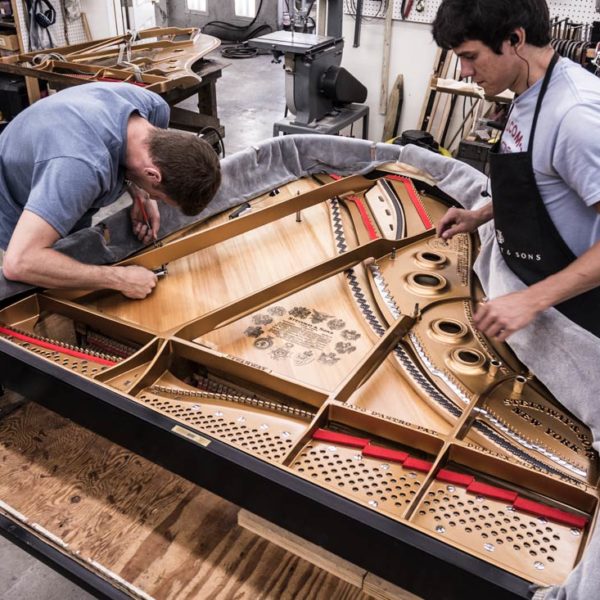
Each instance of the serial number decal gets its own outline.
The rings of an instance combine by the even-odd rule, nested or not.
[[[211,442],[211,440],[203,436],[193,432],[183,427],[177,425],[171,428],[171,432],[175,433],[200,445],[206,448]]]

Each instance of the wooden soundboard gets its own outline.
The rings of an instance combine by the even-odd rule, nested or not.
[[[301,498],[319,501],[358,524],[385,531],[393,539],[491,582],[508,593],[525,595],[530,584],[560,585],[581,558],[597,515],[598,465],[589,430],[568,413],[505,345],[484,337],[473,325],[473,314],[482,294],[471,268],[477,253],[477,239],[461,234],[446,244],[435,236],[435,224],[449,206],[441,194],[421,181],[379,170],[366,177],[321,175],[296,181],[251,201],[251,210],[234,219],[225,214],[166,239],[161,247],[143,252],[123,262],[167,270],[148,299],[133,302],[112,291],[40,292],[6,304],[0,312],[0,364],[5,385],[33,394],[31,382],[41,376],[86,397],[85,403],[49,398],[38,390],[40,401],[93,427],[104,419],[103,434],[119,430],[120,442],[128,438],[118,425],[119,414],[161,432],[157,439],[178,441],[151,451],[152,458],[204,485],[203,457],[216,454],[238,474],[251,471]],[[269,497],[262,497],[264,515],[269,513]],[[260,502],[249,492],[245,501]],[[244,505],[244,493],[235,500]]]

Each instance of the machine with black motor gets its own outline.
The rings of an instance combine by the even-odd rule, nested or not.
[[[344,43],[341,33],[342,9],[340,0],[329,2],[327,36],[304,33],[312,4],[302,0],[296,0],[290,8],[293,11],[290,16],[291,24],[288,31],[278,31],[250,40],[250,46],[271,51],[278,63],[283,56],[286,78],[286,102],[288,110],[295,116],[294,125],[311,127],[330,113],[343,111],[345,106],[351,103],[363,103],[367,96],[367,88],[345,69],[340,67]]]

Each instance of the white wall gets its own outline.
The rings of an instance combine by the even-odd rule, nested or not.
[[[99,39],[113,36],[122,33],[120,18],[120,12],[116,13],[119,19],[118,26],[115,22],[115,16],[113,8],[113,0],[100,1],[96,0],[81,0],[82,11],[86,14],[91,33],[93,39]]]
[[[429,83],[437,48],[431,36],[431,25],[393,21],[389,79],[388,85],[390,90],[398,74],[404,74],[404,101],[399,130],[415,129],[420,115],[426,89]],[[381,140],[385,117],[379,114],[382,60],[383,54],[384,20],[376,19],[362,24],[360,45],[358,49],[352,47],[355,21],[352,17],[344,15],[343,34],[345,42],[342,65],[363,83],[368,89],[367,103],[370,108],[370,138],[377,141]]]

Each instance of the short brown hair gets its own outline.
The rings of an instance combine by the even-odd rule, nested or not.
[[[161,191],[176,203],[184,214],[188,216],[195,216],[205,208],[215,195],[221,183],[221,173],[219,160],[215,151],[206,141],[192,134],[180,131],[156,128],[151,131],[148,140],[150,155],[155,165],[161,170]]]

